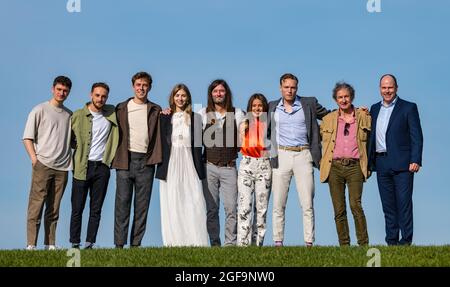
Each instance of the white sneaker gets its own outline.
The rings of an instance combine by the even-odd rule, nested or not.
[[[45,248],[45,250],[57,250],[58,248],[57,249],[56,245],[46,245]]]
[[[26,248],[26,250],[36,250],[36,246],[34,245],[28,245]]]
[[[93,249],[97,247],[95,244],[95,243],[86,242],[85,245],[84,249]]]

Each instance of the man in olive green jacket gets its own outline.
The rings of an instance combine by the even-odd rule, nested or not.
[[[119,133],[115,109],[114,105],[106,105],[109,92],[109,86],[104,83],[94,83],[91,90],[91,102],[87,103],[83,108],[75,111],[72,117],[72,127],[74,154],[74,165],[72,191],[71,201],[72,205],[72,210],[70,228],[70,241],[75,249],[80,247],[80,237],[82,221],[82,216],[88,193],[90,196],[90,213],[85,248],[92,248],[95,243],[100,220],[102,207],[107,191],[110,174],[110,168],[117,149],[119,138]]]
[[[336,227],[340,245],[350,245],[349,229],[346,212],[345,191],[345,185],[348,185],[350,206],[354,219],[358,245],[367,245],[369,241],[367,231],[367,224],[361,202],[363,183],[371,175],[368,170],[367,141],[369,137],[371,126],[371,118],[367,111],[355,108],[352,104],[354,97],[354,90],[352,86],[343,82],[338,82],[333,91],[333,97],[338,105],[339,109],[330,113],[324,117],[320,129],[323,150],[320,166],[320,178],[321,182],[328,182],[333,203]]]

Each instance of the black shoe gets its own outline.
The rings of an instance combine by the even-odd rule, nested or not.
[[[211,247],[221,247],[221,243],[220,239],[216,240],[211,240],[210,243]]]
[[[124,245],[115,245],[115,248],[118,249],[123,249],[124,247]]]
[[[71,248],[80,249],[80,244],[78,243],[72,243]]]

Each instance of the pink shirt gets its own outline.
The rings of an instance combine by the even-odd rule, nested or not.
[[[357,141],[357,124],[354,116],[349,124],[348,133],[345,132],[345,128],[346,122],[342,117],[338,117],[338,123],[335,148],[333,155],[333,159],[344,158],[348,158],[359,159],[359,155]]]

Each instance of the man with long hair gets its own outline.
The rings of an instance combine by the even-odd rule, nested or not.
[[[219,216],[220,196],[223,199],[226,219],[225,222],[225,246],[236,245],[237,241],[237,176],[236,161],[239,149],[238,142],[238,128],[244,117],[244,113],[239,109],[232,106],[232,93],[226,81],[221,79],[216,79],[208,86],[208,105],[199,112],[202,116],[204,132],[204,139],[206,167],[207,176],[204,188],[204,193],[207,209],[207,227],[211,246],[221,246]]]

